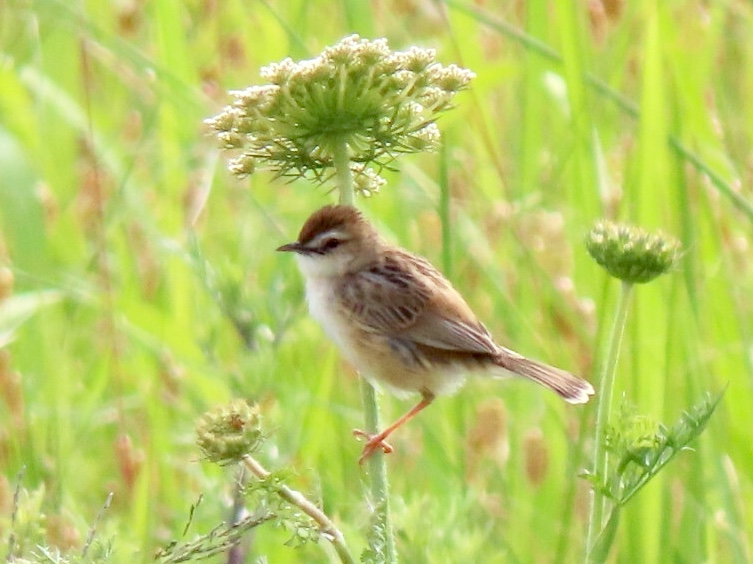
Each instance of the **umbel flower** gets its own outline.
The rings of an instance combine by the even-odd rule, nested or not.
[[[648,282],[672,269],[679,260],[681,254],[679,241],[661,233],[650,233],[638,227],[618,224],[608,221],[599,221],[587,236],[586,243],[589,254],[614,277],[629,283],[643,283]]]
[[[282,176],[299,177],[310,175],[322,183],[332,173],[338,148],[346,147],[357,190],[366,195],[378,189],[384,181],[367,165],[375,165],[379,171],[398,154],[432,150],[437,146],[440,134],[435,122],[440,113],[450,108],[453,96],[467,86],[474,75],[471,71],[452,65],[445,67],[435,61],[435,50],[413,47],[405,52],[392,52],[385,39],[369,40],[353,35],[328,48],[315,58],[296,62],[289,58],[262,68],[261,74],[268,84],[231,92],[233,103],[216,116],[205,121],[216,133],[223,149],[239,150],[241,154],[230,162],[231,171],[242,178],[258,168],[270,168]]]
[[[245,400],[233,400],[229,405],[216,408],[204,414],[198,421],[196,427],[197,444],[206,458],[212,462],[223,465],[238,462],[246,455],[256,450],[263,440],[261,428],[261,415],[257,405],[249,405]]]

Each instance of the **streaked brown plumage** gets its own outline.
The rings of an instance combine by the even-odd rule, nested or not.
[[[526,358],[498,344],[452,285],[426,260],[385,242],[369,222],[354,208],[347,206],[327,206],[314,213],[304,225],[296,242],[282,246],[278,250],[295,252],[306,283],[307,299],[311,313],[322,325],[350,363],[364,376],[386,386],[398,394],[417,392],[423,396],[420,403],[384,431],[368,439],[360,460],[364,460],[377,448],[392,451],[384,441],[389,434],[429,404],[436,395],[450,393],[462,384],[468,372],[485,372],[494,375],[516,374],[532,380],[558,393],[564,400],[574,404],[587,402],[594,391],[589,383],[565,371]]]

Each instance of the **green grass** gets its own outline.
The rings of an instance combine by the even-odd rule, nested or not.
[[[363,425],[358,381],[304,310],[302,282],[291,259],[273,250],[293,238],[307,215],[336,196],[300,181],[287,184],[263,173],[241,182],[231,177],[201,122],[227,103],[226,91],[260,82],[259,68],[284,57],[309,58],[349,33],[388,38],[394,50],[417,44],[438,49],[438,61],[468,66],[478,77],[439,123],[446,143],[442,153],[401,158],[381,193],[359,204],[390,238],[442,265],[499,340],[520,351],[594,379],[619,286],[588,257],[582,240],[596,219],[608,217],[666,230],[681,239],[685,252],[680,269],[634,292],[615,389],[652,418],[671,423],[706,392],[728,391],[695,450],[681,454],[624,509],[612,562],[747,562],[751,560],[753,485],[753,262],[751,258],[753,115],[753,9],[748,2],[603,2],[621,8],[619,15],[590,14],[584,2],[475,3],[258,1],[121,3],[12,0],[0,5],[0,264],[15,282],[0,307],[0,555],[5,555],[16,487],[23,488],[15,531],[28,524],[29,554],[36,542],[77,553],[111,490],[115,497],[97,527],[97,539],[113,542],[115,561],[147,560],[167,542],[206,532],[228,517],[234,472],[202,462],[192,437],[195,421],[206,409],[238,396],[260,402],[269,439],[258,458],[270,469],[291,468],[290,485],[320,500],[358,555],[365,545],[368,514],[352,428]],[[388,458],[399,553],[403,562],[570,562],[582,560],[589,487],[578,475],[589,464],[595,408],[573,408],[526,383],[474,380],[453,398],[443,398],[393,438],[397,452]],[[284,547],[290,533],[265,524],[252,537],[250,554],[274,561],[327,562],[334,552],[312,545]],[[473,431],[489,409],[505,417],[480,449]],[[381,396],[384,420],[397,416],[409,403]],[[187,536],[181,537],[191,506],[203,494]]]

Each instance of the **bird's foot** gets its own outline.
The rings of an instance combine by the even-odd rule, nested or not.
[[[387,454],[391,453],[395,450],[390,444],[385,441],[386,435],[383,433],[373,435],[358,429],[353,429],[353,435],[357,438],[366,440],[366,444],[358,461],[361,466],[377,449],[381,449],[383,453]]]

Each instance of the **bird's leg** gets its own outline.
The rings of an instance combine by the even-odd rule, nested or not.
[[[371,435],[359,429],[355,429],[353,433],[356,437],[366,439],[366,443],[358,462],[361,464],[372,455],[377,448],[381,448],[385,454],[393,452],[393,448],[389,443],[385,442],[386,438],[402,425],[406,423],[431,404],[435,396],[428,392],[423,392],[422,399],[417,404],[388,427],[376,435]]]

